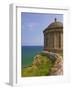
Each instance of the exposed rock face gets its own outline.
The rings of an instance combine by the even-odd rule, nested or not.
[[[63,75],[63,61],[61,56],[57,54],[56,55],[57,57],[55,62],[52,68],[51,69],[50,75]]]
[[[36,66],[41,64],[41,56],[40,55],[36,55],[34,58],[33,65],[37,65]]]
[[[59,55],[59,54],[46,51],[44,51],[40,53],[35,56],[31,66],[29,66],[23,69],[22,72],[22,76],[28,77],[29,76],[50,76],[54,75],[52,76],[57,75],[63,75],[63,63],[62,56]]]
[[[55,61],[57,57],[56,53],[45,51],[41,52],[46,55],[50,60]]]
[[[54,62],[53,66],[52,66],[50,71],[50,75],[63,75],[63,60],[62,56],[59,55],[59,54],[46,51],[43,51],[42,54],[47,56],[48,58]],[[37,55],[34,60],[33,64],[40,64],[41,62],[40,55]]]

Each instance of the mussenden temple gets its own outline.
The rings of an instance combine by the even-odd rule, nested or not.
[[[63,26],[62,22],[60,22],[55,18],[54,22],[53,22],[43,31],[44,37],[44,50],[47,51],[57,53],[62,53],[63,51]]]
[[[31,65],[24,68],[22,68],[22,77],[35,76],[46,76],[59,75],[63,75],[63,24],[60,22],[55,18],[54,22],[53,22],[49,25],[48,26],[43,32],[44,36],[44,50],[38,53],[34,56],[33,61]]]

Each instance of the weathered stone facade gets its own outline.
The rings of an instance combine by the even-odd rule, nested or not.
[[[55,17],[55,21],[52,23],[43,31],[44,35],[44,50],[58,53],[63,51],[63,24],[62,23],[57,21]]]

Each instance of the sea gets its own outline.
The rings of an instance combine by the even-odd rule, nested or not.
[[[21,59],[22,63],[21,61],[22,66],[21,64],[22,68],[24,67],[31,66],[31,65],[33,61],[35,56],[42,51],[43,51],[43,46],[21,46]]]

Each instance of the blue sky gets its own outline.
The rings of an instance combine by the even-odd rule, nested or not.
[[[21,12],[21,45],[24,46],[41,46],[39,45],[43,46],[44,44],[44,40],[43,31],[50,23],[54,22],[54,19],[57,18],[57,21],[63,22],[63,15],[59,14],[52,14],[38,13],[31,13]]]

